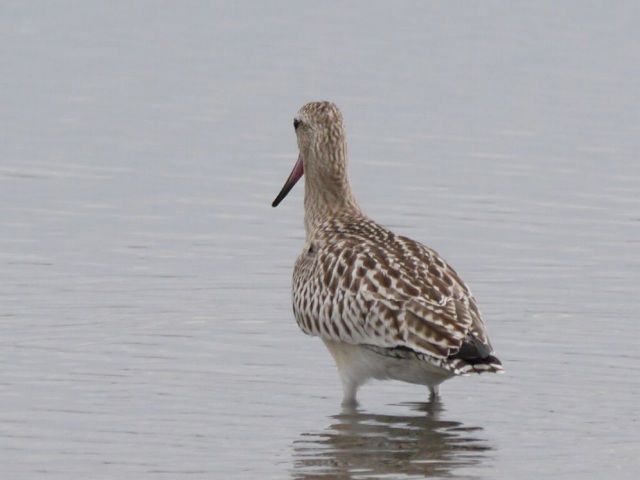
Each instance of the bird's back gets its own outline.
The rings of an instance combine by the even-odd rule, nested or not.
[[[293,289],[294,314],[300,328],[306,333],[330,341],[364,346],[379,354],[399,358],[415,358],[456,374],[476,373],[501,370],[499,360],[492,355],[492,348],[474,298],[466,285],[452,268],[433,250],[411,239],[397,235],[362,215],[347,215],[330,219],[320,225],[311,235],[295,265]]]

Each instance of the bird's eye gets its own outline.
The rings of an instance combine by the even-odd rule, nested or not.
[[[300,120],[296,119],[294,119],[293,124],[295,130],[297,130],[299,126],[300,126],[302,122]]]

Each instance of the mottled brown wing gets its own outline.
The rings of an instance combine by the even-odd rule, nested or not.
[[[433,251],[401,237],[388,238],[392,243],[383,249],[374,244],[363,242],[361,238],[342,234],[337,241],[316,241],[307,248],[299,258],[294,271],[294,309],[296,318],[303,331],[326,339],[387,348],[405,347],[430,356],[443,359],[457,353],[479,317],[475,303],[462,282]]]

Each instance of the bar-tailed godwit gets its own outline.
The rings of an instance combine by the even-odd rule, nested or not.
[[[295,264],[293,275],[293,312],[299,327],[307,334],[321,338],[336,361],[344,391],[344,404],[355,403],[357,390],[368,379],[392,379],[428,386],[432,398],[438,395],[438,385],[453,376],[502,371],[501,362],[495,357],[475,300],[467,286],[452,268],[433,250],[411,239],[397,235],[368,218],[359,207],[353,195],[347,172],[347,146],[342,114],[331,102],[312,102],[302,107],[293,121],[299,149],[298,160],[272,206],[277,206],[301,177],[305,174],[304,215],[306,243]]]

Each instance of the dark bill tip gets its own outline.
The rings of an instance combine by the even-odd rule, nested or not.
[[[288,194],[296,183],[302,177],[304,172],[303,168],[302,155],[299,155],[298,159],[284,185],[279,193],[272,203],[272,207],[277,207],[281,202]]]

